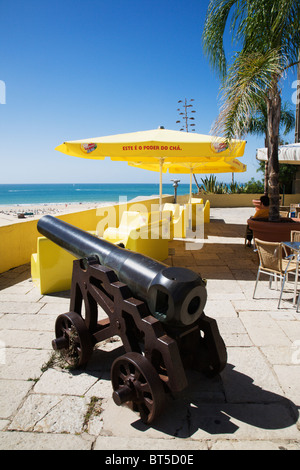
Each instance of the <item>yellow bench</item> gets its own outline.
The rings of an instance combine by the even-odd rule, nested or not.
[[[122,244],[126,249],[143,254],[159,261],[165,260],[168,256],[168,241],[170,240],[169,225],[170,214],[167,212],[161,212],[143,213],[132,211],[125,211],[122,215],[119,227],[110,227],[105,230],[103,234],[103,239],[115,244]]]
[[[71,288],[73,266],[73,262],[76,258],[65,250],[47,238],[45,237],[38,237],[37,242],[37,253],[31,254],[31,275],[33,283],[37,286],[42,295],[68,290]],[[92,231],[87,232],[96,236],[96,232]]]
[[[58,292],[70,289],[72,276],[73,262],[76,258],[60,247],[45,237],[39,237],[37,240],[37,253],[31,254],[31,272],[32,280],[39,289],[41,294],[49,294],[54,292]]]
[[[192,213],[191,218],[192,216],[192,226],[194,230],[198,221],[201,220],[202,216],[200,217],[198,211],[204,211],[204,223],[210,223],[210,204],[209,200],[207,200],[203,208],[203,199],[197,198],[191,198],[191,204],[187,204],[187,211],[189,215],[189,211],[190,209]],[[190,208],[191,205],[191,210]]]
[[[129,236],[131,231],[136,229],[148,223],[150,218],[149,213],[145,212],[142,213],[137,211],[124,211],[121,218],[120,223],[118,227],[108,227],[103,233],[103,238],[108,241],[112,243],[121,243],[125,244]]]
[[[163,211],[170,211],[172,216],[171,219],[171,224],[170,231],[171,239],[175,237],[176,238],[185,238],[186,236],[186,223],[185,219],[186,215],[186,211],[185,207],[179,204],[165,203],[163,206]]]
[[[168,256],[169,226],[168,213],[164,213],[164,219],[159,220],[158,213],[144,214],[140,217],[140,213],[124,214],[119,229],[115,228],[109,228],[104,232],[103,237],[106,240],[116,244],[122,243],[125,248],[145,255],[160,261],[165,260]],[[45,237],[38,237],[37,242],[37,253],[31,254],[31,275],[33,283],[37,286],[42,295],[71,289],[73,262],[75,257]],[[124,225],[127,219],[129,226]],[[88,232],[95,235],[97,232]]]

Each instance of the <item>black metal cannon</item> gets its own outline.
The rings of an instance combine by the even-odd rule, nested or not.
[[[126,404],[139,411],[142,420],[149,424],[161,413],[164,407],[165,391],[180,392],[187,387],[186,369],[196,369],[211,377],[217,374],[225,367],[227,360],[226,348],[218,330],[216,321],[206,316],[203,310],[207,299],[206,284],[200,276],[189,269],[168,266],[143,255],[125,249],[98,238],[54,217],[44,216],[38,222],[38,231],[79,259],[74,261],[71,291],[70,312],[59,315],[56,321],[55,330],[56,337],[52,343],[53,349],[61,351],[68,363],[73,366],[81,366],[87,363],[96,344],[116,335],[121,338],[126,352],[112,363],[111,374],[114,401],[117,405]],[[98,305],[105,311],[107,318],[99,320]]]

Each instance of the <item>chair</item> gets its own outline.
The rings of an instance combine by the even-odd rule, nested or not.
[[[45,237],[37,237],[37,253],[32,253],[31,258],[31,275],[32,281],[39,290],[42,295],[68,290],[71,288],[73,266],[73,262],[76,258],[65,250],[47,238]],[[89,233],[96,236],[95,232],[89,232]]]
[[[203,204],[203,199],[201,198],[194,198],[192,197],[190,202],[193,204]]]
[[[141,213],[133,211],[125,211],[122,215],[121,221],[119,227],[108,227],[103,234],[103,239],[112,243],[117,244],[127,249],[161,261],[165,260],[168,256],[168,243],[170,239],[170,213],[167,211],[160,212],[158,211],[146,213]]]
[[[300,242],[300,231],[291,231],[290,236],[290,241],[293,242]],[[297,313],[299,312],[300,298],[300,294],[298,294],[298,298],[296,311]],[[298,256],[297,254],[296,256]]]
[[[293,255],[288,258],[284,258],[282,255],[283,250],[280,242],[269,242],[260,240],[256,238],[254,241],[256,246],[260,262],[257,275],[256,282],[253,294],[253,298],[255,298],[256,289],[261,272],[262,273],[270,275],[269,289],[271,288],[272,276],[277,280],[278,275],[282,283],[281,290],[277,308],[279,308],[281,302],[284,286],[288,273],[293,272],[296,274],[297,263],[293,260]]]
[[[205,204],[203,203],[203,199],[197,198],[191,198],[191,202],[186,204],[186,206],[188,209],[188,218],[190,218],[190,210],[192,214],[192,228],[194,229],[196,228],[197,218],[197,213],[201,213],[203,210],[203,216],[204,214],[203,221],[205,223],[210,223],[210,201],[206,200]],[[202,218],[201,216],[201,220],[202,222]]]
[[[121,218],[120,222],[119,227],[109,227],[104,231],[103,236],[104,239],[109,241],[112,243],[124,243],[124,239],[128,240],[127,239],[131,231],[140,227],[145,224],[149,222],[149,213],[143,213],[136,211],[124,211]]]
[[[210,223],[210,201],[208,200],[207,199],[204,207],[204,223]]]
[[[184,238],[186,237],[185,214],[185,208],[179,204],[165,203],[163,206],[163,212],[167,211],[171,212],[172,219],[171,222],[171,238]]]
[[[185,223],[186,229],[186,236],[191,236],[190,231],[194,231],[198,229],[200,224],[201,225],[203,226],[204,222],[204,206],[203,201],[201,198],[202,203],[197,202],[197,203],[193,202],[192,198],[192,202],[185,205],[186,209],[185,215],[186,219]],[[200,201],[200,199],[197,200]]]
[[[300,242],[300,231],[291,231],[290,236],[290,241],[293,242]]]

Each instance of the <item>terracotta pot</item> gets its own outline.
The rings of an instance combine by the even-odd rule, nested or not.
[[[262,220],[248,219],[247,222],[249,227],[253,232],[253,238],[257,238],[261,240],[274,242],[289,241],[290,239],[290,232],[293,230],[300,231],[300,222],[296,222],[291,219],[287,218],[283,218],[278,222],[273,222]]]

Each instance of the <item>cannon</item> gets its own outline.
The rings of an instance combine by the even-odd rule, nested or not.
[[[139,413],[143,422],[150,424],[161,414],[165,405],[165,396],[168,391],[174,393],[180,392],[188,386],[186,369],[198,370],[208,376],[214,376],[222,371],[227,361],[226,347],[220,335],[216,321],[206,316],[204,310],[207,298],[206,283],[197,273],[185,268],[170,266],[101,239],[56,218],[46,215],[39,220],[37,226],[39,232],[74,256],[70,303],[70,312],[64,313],[57,317],[55,325],[55,338],[52,342],[53,349],[59,351],[72,367],[82,367],[89,361],[95,345],[114,336],[120,336],[125,352],[113,362],[111,369],[111,378],[114,402],[118,405],[126,404]],[[99,318],[98,306],[105,312],[106,318]]]

